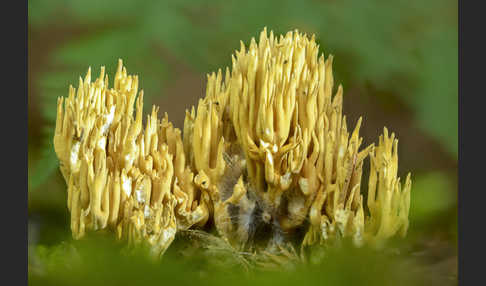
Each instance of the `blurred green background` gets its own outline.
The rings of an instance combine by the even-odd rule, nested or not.
[[[139,74],[147,111],[155,103],[177,127],[182,128],[185,110],[195,104],[205,91],[206,74],[231,65],[231,55],[239,46],[240,40],[248,44],[265,26],[278,34],[297,29],[308,34],[315,34],[323,54],[335,56],[334,65],[335,81],[344,85],[344,110],[350,124],[363,115],[362,135],[367,145],[376,141],[384,125],[399,135],[399,174],[402,178],[410,170],[413,175],[409,236],[402,244],[414,260],[413,264],[433,273],[431,281],[445,281],[455,283],[457,276],[457,169],[458,143],[458,31],[457,0],[364,1],[342,0],[202,1],[198,0],[160,1],[114,1],[28,0],[28,103],[29,251],[41,261],[65,266],[65,261],[56,258],[67,252],[65,244],[71,242],[68,212],[66,206],[66,187],[59,170],[52,144],[57,97],[67,95],[69,84],[77,85],[79,76],[85,74],[89,65],[97,75],[101,65],[106,66],[109,75],[113,75],[119,57],[123,59],[129,73]],[[399,277],[386,270],[395,264],[373,252],[351,250],[334,255],[337,262],[320,274],[303,275],[312,281],[346,285],[354,282],[344,274],[355,267],[363,284],[370,276]],[[41,275],[34,273],[33,261],[29,256],[29,281],[53,283],[49,278],[57,275],[63,284],[71,277],[88,275],[87,269],[78,269],[66,276],[57,266]],[[136,262],[120,260],[120,265],[111,265],[110,253],[88,252],[84,254],[117,273]],[[163,275],[160,267],[141,262],[132,268],[139,269],[147,281],[159,281]],[[276,279],[284,284],[295,283],[295,279],[261,275],[262,284],[267,279]],[[208,279],[201,273],[191,277],[212,284],[223,284],[224,280]],[[366,271],[353,259],[356,255],[377,269]],[[382,278],[382,282],[370,280],[372,284],[387,285],[391,280]],[[178,281],[177,277],[164,270],[171,281]],[[101,279],[117,275],[96,273]],[[306,269],[307,273],[321,273],[315,269]],[[407,273],[411,269],[398,266]],[[100,248],[101,242],[92,247]]]

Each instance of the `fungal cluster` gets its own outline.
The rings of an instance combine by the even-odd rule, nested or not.
[[[100,76],[92,83],[90,69],[83,81],[80,77],[78,90],[70,87],[68,98],[59,98],[54,143],[55,150],[60,162],[60,168],[68,187],[68,198],[67,205],[71,215],[71,229],[75,240],[83,237],[88,230],[98,230],[108,228],[114,231],[118,238],[126,238],[130,243],[143,242],[149,243],[155,253],[160,254],[168,247],[174,238],[177,230],[186,229],[197,223],[204,224],[208,217],[208,208],[201,194],[193,182],[193,173],[186,163],[180,130],[172,126],[166,115],[161,121],[158,117],[158,108],[153,107],[151,114],[147,116],[145,128],[142,126],[143,92],[138,92],[138,77],[128,75],[120,60],[113,87],[108,89],[108,77],[102,68]],[[136,106],[136,117],[132,116]]]
[[[407,231],[411,181],[408,174],[403,187],[398,176],[397,139],[385,129],[377,144],[361,148],[363,139],[359,135],[361,117],[352,131],[348,130],[346,118],[342,113],[343,89],[340,84],[335,93],[331,57],[318,56],[319,47],[314,39],[295,31],[279,37],[263,29],[257,42],[253,38],[248,48],[241,42],[241,48],[232,58],[232,69],[226,68],[224,79],[221,70],[208,76],[206,95],[186,115],[182,132],[169,122],[167,116],[160,120],[155,106],[142,127],[143,92],[138,90],[138,77],[128,75],[120,60],[112,89],[102,67],[100,77],[91,83],[90,70],[77,89],[70,87],[69,97],[59,99],[54,145],[62,173],[68,185],[68,207],[71,214],[71,227],[74,238],[81,238],[88,231],[108,228],[129,242],[150,244],[156,255],[161,255],[170,244],[179,230],[214,226],[219,236],[237,249],[270,251],[285,243],[303,246],[326,243],[343,237],[350,237],[357,245],[378,243],[396,234],[405,235]],[[370,162],[367,202],[362,198],[362,168],[366,157]]]

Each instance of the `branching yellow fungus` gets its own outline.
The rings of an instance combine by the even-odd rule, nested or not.
[[[243,43],[232,59],[232,68],[209,75],[205,97],[200,99],[197,106],[186,112],[183,134],[168,121],[167,115],[161,120],[157,117],[158,109],[154,106],[144,129],[142,125],[143,92],[136,98],[138,91],[138,77],[128,75],[120,60],[113,88],[108,88],[108,80],[103,68],[99,77],[91,84],[90,70],[77,89],[70,87],[69,98],[58,100],[58,112],[54,142],[62,173],[68,185],[68,207],[71,213],[71,229],[75,238],[80,238],[89,230],[109,228],[128,241],[149,243],[159,255],[169,246],[178,230],[205,226],[210,219],[222,238],[238,249],[257,249],[274,250],[289,242],[303,246],[323,243],[343,237],[350,237],[357,245],[380,242],[398,233],[403,236],[407,232],[411,182],[409,174],[402,189],[397,173],[398,166],[397,139],[385,129],[377,144],[361,148],[363,140],[359,135],[362,118],[350,132],[343,111],[343,89],[340,84],[334,94],[333,56],[318,55],[319,47],[313,38],[296,31],[277,37],[263,29],[258,42],[252,39],[248,48]],[[367,203],[365,207],[361,188],[363,163],[368,156],[371,165]],[[303,228],[306,235],[299,241],[292,240],[292,235]],[[133,118],[134,104],[137,112]]]
[[[86,231],[108,228],[115,230],[119,238],[125,237],[132,242],[149,242],[156,254],[161,254],[170,244],[174,238],[177,229],[186,229],[197,223],[204,223],[208,217],[208,209],[204,202],[200,201],[200,195],[193,182],[193,174],[185,162],[181,132],[172,126],[166,115],[161,121],[158,117],[158,108],[153,107],[152,112],[147,118],[146,127],[142,127],[143,91],[136,100],[138,89],[138,77],[128,75],[120,60],[115,77],[113,89],[108,87],[108,79],[102,67],[100,76],[92,83],[90,69],[84,79],[80,78],[78,90],[71,87],[67,99],[58,99],[58,111],[54,141],[55,150],[60,162],[61,171],[68,185],[68,207],[71,213],[71,227],[74,239],[84,237]],[[132,117],[136,104],[136,117]]]

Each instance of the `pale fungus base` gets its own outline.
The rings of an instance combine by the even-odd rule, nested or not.
[[[243,43],[232,59],[232,70],[227,68],[223,79],[221,70],[208,76],[206,95],[186,116],[183,133],[169,122],[167,116],[160,120],[155,106],[147,117],[146,126],[142,126],[143,93],[138,91],[138,77],[128,75],[120,60],[112,89],[102,67],[100,76],[92,83],[90,69],[83,81],[80,77],[78,90],[70,87],[68,98],[59,98],[54,144],[62,173],[68,185],[68,208],[71,214],[71,227],[74,239],[82,238],[86,232],[107,228],[131,243],[148,243],[155,255],[162,255],[179,231],[214,224],[219,236],[235,249],[251,249],[271,253],[290,241],[289,237],[298,229],[305,228],[305,234],[296,246],[321,244],[344,237],[350,237],[356,245],[368,244],[379,245],[386,239],[397,234],[403,236],[407,233],[411,182],[408,174],[403,189],[397,174],[398,164],[397,139],[385,129],[377,145],[360,148],[363,140],[359,135],[361,117],[352,132],[348,131],[346,118],[342,113],[343,89],[341,84],[333,96],[332,57],[318,56],[318,46],[314,39],[296,31],[277,37],[265,30],[261,33],[258,44],[253,38],[248,48]],[[365,209],[361,188],[362,168],[367,156],[370,162],[369,190]],[[258,243],[261,235],[269,235],[263,245]]]

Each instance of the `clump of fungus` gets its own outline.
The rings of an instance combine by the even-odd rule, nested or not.
[[[138,91],[138,77],[128,75],[120,60],[113,88],[108,88],[108,80],[103,68],[99,77],[92,84],[89,71],[77,90],[70,87],[69,98],[58,100],[58,112],[54,142],[62,173],[68,185],[68,207],[71,213],[71,227],[74,238],[81,238],[87,230],[112,229],[121,238],[126,237],[129,241],[149,243],[159,256],[170,245],[177,231],[214,224],[219,235],[237,249],[278,249],[280,245],[290,242],[303,246],[325,243],[341,237],[350,237],[357,245],[378,243],[398,233],[403,236],[407,232],[411,181],[408,174],[403,189],[397,174],[398,164],[397,139],[385,129],[376,146],[361,147],[363,139],[359,135],[361,117],[352,132],[348,131],[346,118],[342,113],[343,89],[340,84],[335,94],[332,67],[333,57],[318,56],[319,47],[314,39],[295,31],[278,38],[264,29],[257,43],[253,38],[248,48],[241,42],[241,48],[232,58],[232,70],[226,69],[224,80],[221,70],[208,76],[206,96],[200,99],[197,107],[186,112],[183,134],[168,121],[167,115],[160,121],[157,115],[158,108],[154,106],[144,129],[142,123],[143,92],[136,98]],[[362,167],[367,156],[370,160],[370,174],[366,209],[361,189]],[[294,234],[304,230],[305,235],[297,241]],[[133,117],[133,104],[136,103],[136,117]]]
[[[148,242],[156,254],[161,254],[170,245],[178,229],[186,229],[197,223],[205,223],[208,217],[208,207],[193,184],[193,174],[185,162],[181,132],[168,121],[167,115],[161,120],[157,117],[158,108],[153,107],[152,112],[147,118],[145,130],[142,125],[143,91],[136,100],[138,89],[138,77],[128,75],[120,60],[112,89],[108,87],[108,79],[102,67],[100,76],[92,83],[90,69],[84,80],[80,77],[78,90],[70,86],[69,95],[65,100],[59,98],[54,144],[55,150],[60,162],[60,169],[68,185],[68,208],[71,214],[71,228],[74,238],[78,239],[84,236],[86,231],[108,228],[116,232],[119,238],[125,237],[131,242]],[[133,117],[134,102],[136,102],[136,117]]]

